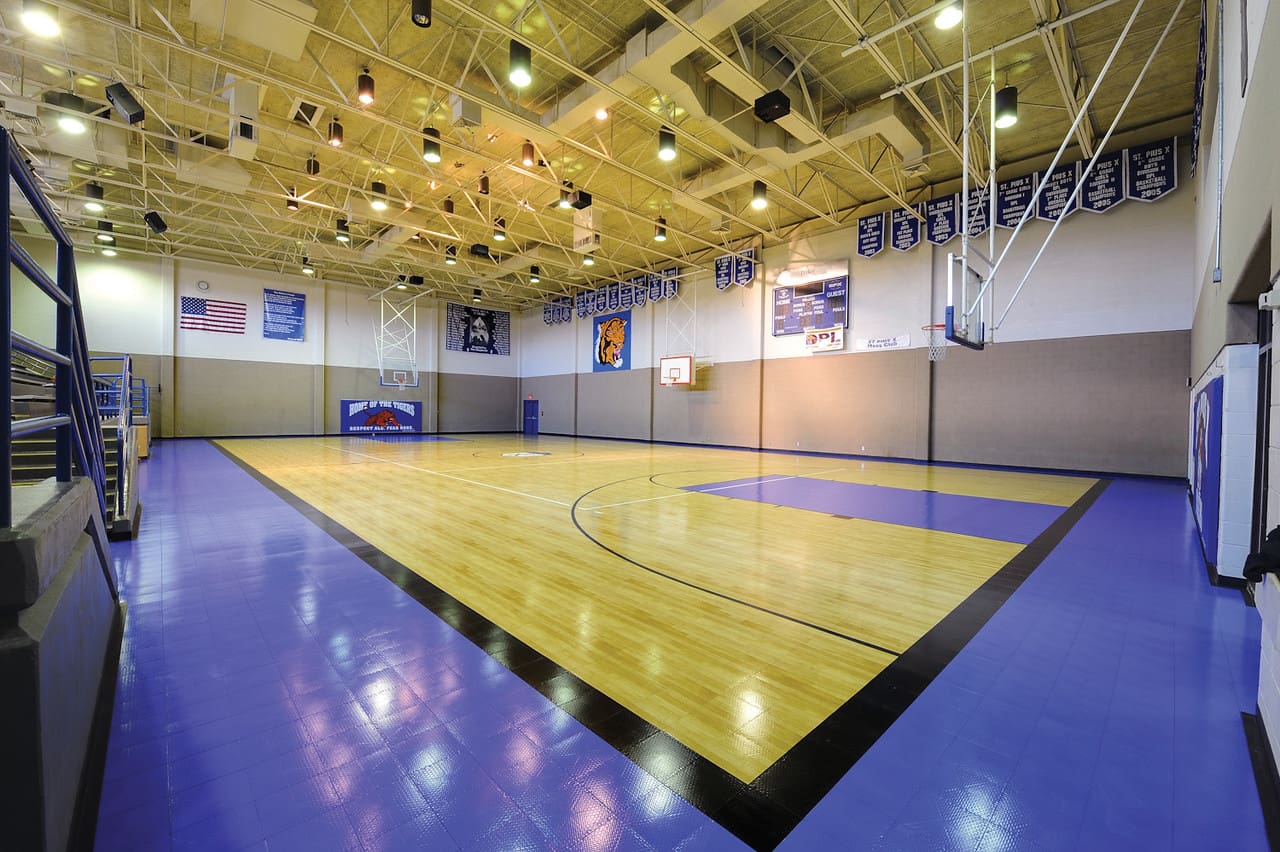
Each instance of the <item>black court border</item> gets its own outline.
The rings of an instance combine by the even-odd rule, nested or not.
[[[898,718],[1061,541],[1106,489],[1111,480],[1101,479],[1020,552],[872,680],[749,784],[731,775],[381,551],[211,440],[219,452],[354,554],[675,793],[759,852],[771,852]]]

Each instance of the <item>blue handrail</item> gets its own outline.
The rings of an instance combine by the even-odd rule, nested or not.
[[[131,392],[133,416],[135,420],[140,417],[150,417],[150,396],[149,387],[144,377],[134,376],[132,380],[132,388]]]
[[[101,426],[94,395],[71,239],[41,189],[7,128],[0,128],[0,156],[4,171],[56,241],[56,276],[43,271],[15,240],[10,227],[11,194],[0,192],[0,219],[6,232],[0,243],[0,338],[10,341],[0,349],[0,473],[0,529],[12,525],[12,437],[52,429],[55,433],[55,476],[60,483],[72,480],[73,460],[80,474],[89,477],[95,487],[100,508],[106,516],[104,449]],[[55,415],[15,423],[13,419],[12,388],[13,351],[17,351],[54,365]],[[15,267],[56,303],[56,343],[52,350],[13,331],[12,271]]]

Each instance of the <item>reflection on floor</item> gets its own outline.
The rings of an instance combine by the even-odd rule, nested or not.
[[[730,820],[694,794],[691,805],[573,717],[573,681],[560,705],[505,668],[207,443],[162,442],[143,470],[146,511],[139,540],[112,546],[130,609],[99,821],[98,849],[742,849],[744,844],[719,825]],[[1160,481],[1115,481],[970,643],[785,839],[783,849],[1264,849],[1266,840],[1238,714],[1254,707],[1258,621],[1236,593],[1207,586],[1182,487]],[[667,781],[695,765],[673,750]],[[751,845],[769,849],[779,838],[761,825]],[[751,806],[741,798],[718,808]]]

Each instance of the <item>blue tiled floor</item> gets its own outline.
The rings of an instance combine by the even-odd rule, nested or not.
[[[731,850],[743,845],[498,664],[203,442],[163,442],[143,468],[144,525],[137,541],[112,544],[129,611],[97,836],[98,850],[552,849]],[[1265,849],[1265,838],[1238,714],[1253,708],[1259,642],[1257,617],[1236,593],[1207,585],[1182,488],[1169,483],[1117,481],[958,657],[796,829],[781,846],[788,850],[1077,849]]]

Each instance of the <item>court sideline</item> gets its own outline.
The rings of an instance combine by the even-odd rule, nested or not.
[[[742,848],[723,825],[734,825],[731,809],[760,804],[739,792],[726,800],[698,762],[644,728],[628,731],[581,724],[591,698],[572,675],[542,691],[511,671],[530,661],[486,654],[369,566],[381,556],[340,543],[205,441],[164,442],[144,472],[148,512],[140,539],[114,552],[131,604],[108,766],[108,783],[98,822],[103,848],[408,848],[430,839],[444,848]],[[1006,603],[813,809],[790,821],[783,848],[1204,848],[1234,837],[1233,849],[1266,848],[1238,714],[1253,708],[1258,642],[1256,618],[1235,593],[1207,585],[1182,485],[1163,481],[1120,479],[1109,484]],[[792,772],[808,772],[838,745],[794,756]],[[763,824],[749,840],[757,848],[773,848],[783,837]],[[608,743],[625,741],[660,754],[623,754]],[[399,496],[361,494],[394,512]],[[604,721],[636,729],[637,723],[614,711]],[[829,459],[811,459],[810,474],[840,465]],[[621,502],[602,495],[596,509]],[[636,505],[681,503],[676,497]]]

